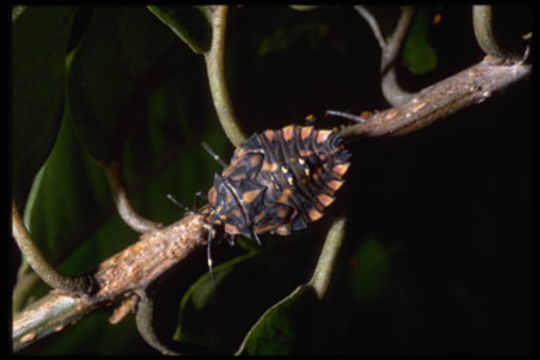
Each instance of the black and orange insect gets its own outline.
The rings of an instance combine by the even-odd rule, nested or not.
[[[254,134],[242,145],[237,148],[229,164],[224,169],[221,175],[215,174],[214,184],[208,193],[209,207],[205,212],[208,223],[212,225],[208,240],[208,262],[212,276],[212,265],[210,253],[211,241],[216,235],[214,227],[220,227],[228,238],[230,243],[234,245],[234,235],[242,235],[254,239],[260,244],[259,234],[267,233],[287,235],[294,231],[305,229],[308,223],[317,220],[323,216],[323,211],[335,200],[334,194],[344,183],[344,176],[350,165],[350,154],[340,136],[330,130],[317,130],[312,126],[300,126],[290,125],[278,130],[267,130],[259,134]]]

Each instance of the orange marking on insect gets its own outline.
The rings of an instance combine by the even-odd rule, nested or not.
[[[274,139],[274,131],[272,130],[267,130],[263,132],[265,133],[264,134],[266,138],[270,141],[273,141]]]
[[[260,165],[260,164],[263,159],[263,155],[261,154],[254,154],[249,157],[249,162],[252,167],[256,167]]]
[[[331,133],[331,130],[319,130],[317,133],[317,137],[316,142],[318,143],[322,143],[327,140],[327,139]]]
[[[239,231],[237,227],[231,224],[227,223],[225,225],[225,231],[229,234],[234,235],[239,233]]]
[[[260,222],[264,217],[267,214],[263,211],[262,211],[256,215],[254,219],[254,223],[256,224]]]
[[[241,214],[239,210],[238,209],[234,209],[230,212],[232,213],[234,217],[239,218],[241,217]]]
[[[277,170],[278,169],[278,165],[277,163],[273,163],[266,161],[265,161],[262,168],[264,171],[273,172]]]
[[[332,197],[322,193],[318,195],[317,194],[317,199],[320,203],[326,207],[327,207],[334,202],[335,198]]]
[[[336,191],[343,185],[344,181],[342,180],[330,180],[327,184],[328,187],[333,190]]]
[[[309,126],[307,127],[302,127],[301,130],[301,139],[304,140],[309,137],[311,133],[313,130],[313,126]]]
[[[283,139],[286,141],[290,141],[292,139],[293,135],[293,125],[289,125],[289,126],[284,127],[282,131],[283,135]]]
[[[208,195],[209,203],[211,204],[215,204],[217,195],[216,191],[214,187],[213,187],[209,190]]]
[[[235,169],[235,167],[230,165],[224,169],[222,173],[222,176],[225,177],[229,176]]]
[[[289,201],[289,197],[290,197],[292,193],[290,189],[285,189],[282,193],[277,202],[282,203],[288,203]]]
[[[315,221],[319,219],[324,215],[317,210],[313,208],[312,208],[308,210],[308,215],[311,221]]]
[[[285,226],[281,226],[276,229],[275,232],[280,235],[288,235],[290,232],[288,227],[284,225]]]
[[[344,164],[339,164],[334,166],[332,170],[333,170],[333,172],[341,176],[343,176],[347,171],[350,166],[350,163],[342,163]]]
[[[289,210],[287,207],[281,207],[276,210],[276,212],[277,216],[281,218],[286,218],[288,215],[290,211]]]
[[[313,153],[313,151],[312,150],[300,149],[299,152],[300,156],[304,157],[308,157],[312,155]]]
[[[238,174],[237,174],[231,177],[234,180],[238,181],[243,180],[247,178],[247,175],[244,173],[240,173]]]
[[[243,203],[249,204],[254,201],[257,196],[261,191],[262,190],[257,189],[256,190],[252,190],[244,192],[242,195],[242,200],[245,202]]]

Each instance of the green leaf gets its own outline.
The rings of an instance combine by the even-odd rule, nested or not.
[[[108,183],[104,172],[97,162],[81,149],[73,130],[73,125],[66,109],[58,136],[50,156],[34,180],[24,212],[24,221],[35,242],[47,258],[62,272],[68,274],[80,274],[94,267],[108,254],[112,254],[126,246],[136,237],[134,231],[128,228],[114,212]],[[48,286],[42,284],[27,295],[36,298],[48,291]],[[102,244],[95,241],[101,233],[103,238]],[[113,226],[107,225],[112,221]]]
[[[219,265],[214,268],[215,276],[213,280],[208,273],[200,277],[188,290],[184,295],[180,304],[178,323],[174,336],[175,340],[181,342],[196,342],[200,340],[200,336],[194,337],[193,332],[184,328],[184,317],[187,312],[193,312],[197,313],[202,311],[207,307],[214,297],[213,296],[219,286],[233,271],[238,264],[242,263],[256,255],[259,251],[251,251],[243,255],[239,256]]]
[[[66,256],[86,237],[91,230],[88,226],[95,218],[97,214],[101,214],[112,207],[107,181],[103,171],[88,155],[81,151],[80,146],[73,132],[72,124],[66,112],[55,144],[50,156],[36,177],[25,209],[24,220],[34,240],[42,250],[47,258],[54,263]]]
[[[147,7],[151,12],[166,25],[183,41],[190,47],[192,51],[198,54],[202,54],[208,51],[211,47],[212,35],[212,28],[210,22],[208,21],[207,14],[204,7],[192,6],[159,6],[153,5]]]
[[[83,145],[97,160],[106,165],[119,157],[126,138],[132,128],[146,121],[147,102],[143,101],[156,86],[170,77],[178,61],[174,43],[175,37],[160,25],[158,21],[142,7],[117,8],[113,7],[97,7],[88,29],[73,58],[69,75],[68,96],[76,131]]]
[[[403,52],[403,61],[411,73],[416,74],[423,74],[433,70],[437,65],[438,58],[437,54],[431,45],[427,42],[427,33],[429,30],[429,23],[427,18],[423,13],[419,13],[411,29],[408,37],[404,45]]]
[[[64,97],[66,48],[74,16],[74,7],[46,7],[32,6],[30,7],[13,9],[12,36],[12,88],[13,126],[12,131],[13,171],[12,177],[13,193],[17,202],[23,200],[27,193],[35,176],[47,158],[55,141],[62,116]]]
[[[295,352],[294,350],[298,348],[305,348],[301,344],[302,332],[307,330],[309,333],[313,330],[311,326],[314,319],[309,316],[312,306],[316,300],[316,294],[312,287],[307,285],[301,285],[295,289],[292,293],[275,304],[266,311],[248,332],[235,355],[287,355]]]
[[[354,267],[351,276],[351,282],[350,284],[354,297],[360,301],[367,301],[375,299],[381,295],[383,291],[388,285],[390,274],[390,264],[388,251],[383,247],[373,238],[369,238],[359,246],[354,259]]]
[[[308,336],[306,342],[303,336],[304,332],[316,333],[316,320],[312,317],[316,313],[314,305],[319,303],[326,293],[336,261],[337,256],[344,240],[346,220],[343,216],[334,221],[328,233],[313,275],[308,284],[299,286],[290,294],[269,308],[249,330],[236,353],[248,355],[285,355],[293,353],[299,350],[303,352],[306,349],[313,348],[313,336]]]

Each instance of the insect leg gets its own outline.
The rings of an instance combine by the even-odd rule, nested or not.
[[[235,236],[233,235],[229,235],[227,240],[228,240],[229,247],[230,245],[231,247],[235,245]]]
[[[215,160],[224,168],[228,165],[211,149],[209,145],[204,142],[201,142],[201,144],[205,150],[209,153],[211,157]]]
[[[197,191],[194,196],[193,204],[194,204],[193,206],[196,210],[199,206],[199,199],[203,199],[206,202],[208,202],[208,198],[206,194],[205,193],[201,191]]]
[[[262,246],[262,243],[259,238],[257,234],[251,230],[252,237],[255,239],[259,246]]]
[[[187,213],[198,213],[194,210],[189,208],[175,199],[171,194],[167,194],[166,197],[177,206],[184,210]]]
[[[207,251],[207,265],[208,263],[210,277],[213,279],[215,279],[215,275],[213,269],[213,263],[211,255],[211,244],[213,236],[212,232],[214,231],[210,230],[208,232]]]

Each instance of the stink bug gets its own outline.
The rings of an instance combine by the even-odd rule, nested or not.
[[[344,176],[350,165],[350,153],[345,148],[342,138],[330,130],[317,130],[312,126],[300,126],[290,125],[278,130],[267,130],[260,134],[254,134],[242,145],[237,148],[229,164],[224,169],[221,175],[215,174],[214,185],[208,192],[209,207],[206,211],[206,220],[213,226],[221,227],[229,240],[229,244],[234,244],[234,235],[242,235],[254,239],[261,245],[258,234],[269,233],[283,235],[306,228],[308,223],[317,220],[323,216],[323,211],[335,200],[334,194],[344,183]],[[209,233],[207,249],[209,266],[212,275],[212,264],[210,254],[210,243],[216,232],[212,229]]]

